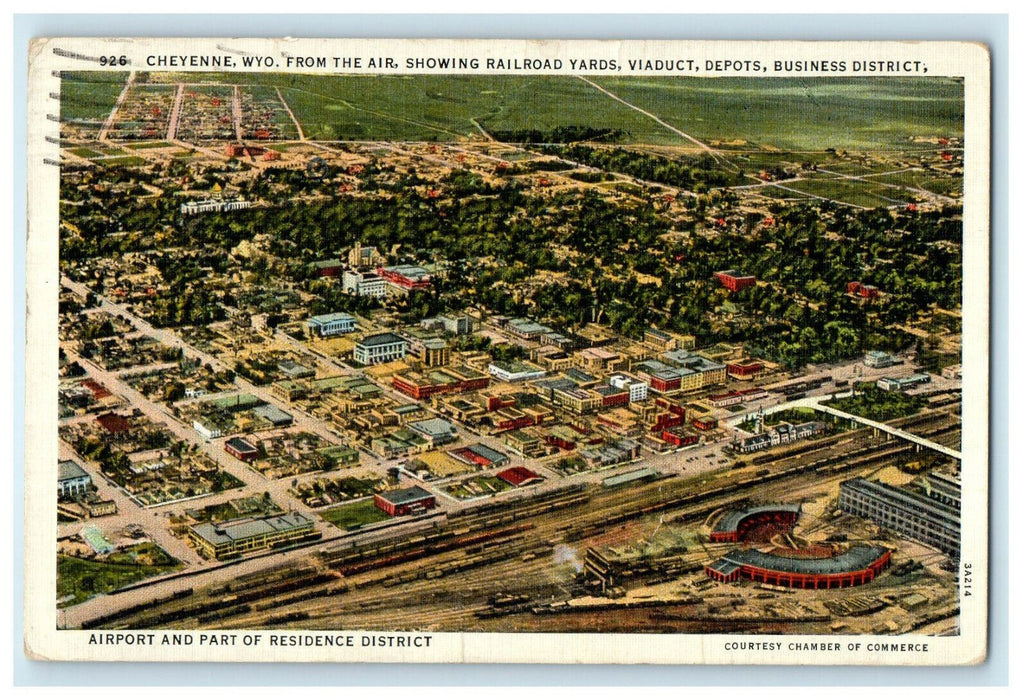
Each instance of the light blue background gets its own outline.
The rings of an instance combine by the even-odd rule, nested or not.
[[[15,15],[14,20],[14,86],[13,301],[14,335],[13,556],[14,586],[13,615],[14,685],[121,686],[176,685],[597,685],[608,686],[631,685],[870,685],[1006,685],[1008,681],[1008,266],[1008,16],[1002,15],[306,15]],[[22,610],[24,419],[19,410],[24,397],[26,84],[28,40],[45,36],[215,36],[534,38],[653,39],[972,40],[988,44],[993,56],[992,264],[991,491],[989,656],[986,664],[977,667],[917,669],[878,667],[753,667],[728,669],[724,667],[504,665],[260,664],[195,664],[184,674],[182,665],[153,663],[94,664],[88,673],[78,664],[27,661],[22,651]]]

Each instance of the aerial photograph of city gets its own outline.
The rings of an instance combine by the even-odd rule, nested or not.
[[[59,392],[55,603],[59,630],[383,630],[441,632],[602,632],[949,636],[960,635],[962,324],[965,84],[949,77],[690,77],[667,75],[337,75],[125,69],[60,73]]]

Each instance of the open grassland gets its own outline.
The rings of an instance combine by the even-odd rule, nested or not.
[[[684,139],[647,116],[620,103],[584,81],[566,76],[309,75],[196,73],[192,74],[151,74],[148,79],[165,83],[179,79],[193,83],[234,83],[249,87],[257,97],[270,98],[277,86],[311,140],[361,140],[450,141],[470,136],[482,137],[481,127],[490,133],[533,129],[546,133],[557,127],[584,126],[622,130],[622,142],[688,146]],[[740,149],[763,145],[815,153],[828,149],[913,149],[913,136],[962,136],[963,86],[959,81],[943,78],[736,78],[650,77],[595,77],[594,82],[641,109],[704,141],[741,139]],[[113,105],[122,83],[113,81],[116,74],[81,73],[66,81],[64,110],[67,117],[102,119]]]
[[[963,132],[963,85],[955,80],[940,78],[765,78],[600,77],[595,82],[616,95],[702,140],[743,139],[749,142],[799,150],[838,148],[870,150],[908,147],[910,136],[960,136]]]
[[[62,73],[61,90],[61,119],[65,121],[102,123],[108,116],[124,86],[127,76],[125,72],[72,72],[66,71]]]
[[[868,180],[905,187],[912,187],[925,190],[940,195],[960,197],[963,184],[961,177],[942,177],[932,172],[916,171],[912,170],[898,173],[892,173],[872,176]]]
[[[154,543],[141,543],[112,554],[103,560],[81,558],[59,555],[57,563],[57,596],[63,606],[76,604],[96,595],[110,592],[143,579],[180,569],[182,565]]]
[[[899,188],[880,185],[866,181],[842,179],[815,178],[791,182],[783,186],[790,188],[782,196],[789,197],[800,192],[822,198],[863,207],[893,206],[915,201],[913,194]],[[764,188],[763,193],[772,196],[776,196],[770,188]]]

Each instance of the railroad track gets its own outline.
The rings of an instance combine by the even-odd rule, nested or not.
[[[145,613],[133,608],[92,621],[91,626],[139,627],[156,626],[210,627],[289,626],[332,628],[342,619],[350,628],[377,619],[380,628],[387,610],[389,628],[441,629],[456,620],[475,626],[474,611],[490,595],[511,588],[511,581],[532,581],[537,594],[560,596],[558,582],[546,580],[554,565],[549,554],[557,542],[576,542],[634,520],[660,514],[666,522],[699,523],[715,508],[767,494],[766,486],[776,482],[784,493],[788,488],[818,488],[835,483],[854,472],[871,470],[915,448],[901,441],[875,442],[868,431],[853,431],[858,436],[842,445],[838,442],[787,458],[765,474],[756,474],[753,466],[721,484],[697,493],[695,483],[667,481],[613,492],[576,490],[553,497],[513,504],[510,512],[488,511],[454,517],[442,532],[391,541],[362,549],[321,553],[304,566],[289,566],[255,573],[208,590],[147,606]],[[946,438],[955,432],[955,427],[938,426],[933,432]],[[475,602],[465,606],[460,599]]]

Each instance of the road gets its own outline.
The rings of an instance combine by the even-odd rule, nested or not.
[[[242,110],[241,97],[239,85],[233,85],[232,108],[232,120],[236,142],[242,141],[243,132],[242,129]]]
[[[583,76],[577,76],[581,80],[618,102],[646,116],[665,128],[691,142],[710,154],[718,160],[720,153],[707,144],[699,140],[685,132],[669,124],[653,114],[619,97],[613,93],[603,88],[594,82]]]
[[[298,136],[298,140],[303,141],[307,140],[300,123],[296,117],[288,103],[283,96],[279,88],[275,88],[277,95],[294,124],[297,130]]]
[[[166,135],[166,140],[171,141],[175,140],[185,89],[185,85],[180,83],[177,87],[176,93],[171,111],[169,117],[169,123]]]
[[[131,85],[135,82],[136,75],[136,71],[130,71],[125,85],[120,93],[97,138],[102,142],[107,140],[109,131],[113,128],[115,117],[128,95]]]

